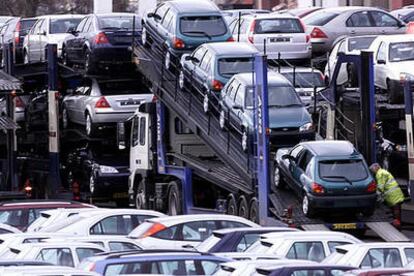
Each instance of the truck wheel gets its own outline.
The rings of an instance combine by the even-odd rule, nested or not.
[[[147,204],[145,196],[145,185],[144,180],[141,180],[137,188],[136,194],[135,197],[135,203],[136,209],[148,209],[147,206]]]
[[[91,52],[88,50],[86,50],[85,53],[85,57],[84,66],[85,72],[86,74],[90,74],[94,72],[94,65],[91,59]]]
[[[230,194],[227,201],[227,214],[230,215],[234,215],[236,216],[238,211],[237,202],[235,197],[234,194]]]
[[[249,215],[249,207],[248,202],[245,196],[241,195],[243,196],[240,196],[239,201],[238,216],[248,219]]]
[[[281,189],[285,187],[285,184],[283,179],[282,179],[279,166],[275,163],[271,172],[271,189],[272,191],[276,191],[277,189]]]
[[[173,181],[174,182],[170,182],[169,186],[168,201],[168,213],[170,216],[183,214],[182,213],[182,201],[179,189],[177,182]]]
[[[249,219],[254,222],[257,223],[259,223],[259,212],[258,201],[256,197],[253,197],[250,202],[250,206]]]
[[[64,46],[62,49],[61,59],[62,57],[62,62],[65,66],[72,67],[72,64],[68,58],[66,49],[65,48]]]
[[[313,207],[310,204],[309,199],[306,193],[305,193],[303,197],[302,206],[302,210],[305,215],[310,218],[312,218],[313,217],[315,212]]]

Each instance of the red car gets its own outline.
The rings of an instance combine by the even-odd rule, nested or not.
[[[362,269],[354,270],[346,272],[343,276],[390,276],[405,275],[405,273],[414,272],[414,270],[413,269],[395,268],[379,268],[375,269]]]
[[[20,230],[24,231],[32,222],[38,218],[41,211],[59,208],[96,208],[95,206],[79,202],[74,201],[54,200],[17,200],[15,201],[8,201],[0,202],[0,223],[8,224],[19,229]]]

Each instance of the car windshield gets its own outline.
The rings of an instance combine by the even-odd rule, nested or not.
[[[348,47],[349,51],[360,50],[364,49],[368,49],[376,37],[354,37],[348,39]]]
[[[282,73],[284,77],[286,77],[295,87],[302,88],[304,88],[323,87],[324,85],[323,77],[320,72],[295,72],[295,75],[292,71],[287,73]]]
[[[397,43],[391,43],[389,49],[389,58],[390,62],[396,62],[410,60],[414,60],[414,42],[399,42]]]
[[[219,36],[223,35],[227,33],[227,29],[226,24],[222,17],[223,16],[188,16],[180,18],[180,31],[183,35],[197,37],[208,37]]]
[[[68,18],[64,19],[51,19],[50,24],[50,34],[67,33],[70,28],[76,28],[79,23],[82,19],[83,18]]]
[[[332,12],[328,12],[321,10],[323,11],[318,11],[311,14],[310,15],[303,18],[303,22],[307,25],[316,26],[323,26],[330,22],[332,20],[340,14]]]
[[[301,33],[305,32],[299,20],[295,19],[263,19],[259,20],[255,20],[255,26],[254,33],[256,34],[279,33]]]
[[[100,89],[100,93],[105,96],[116,95],[137,94],[151,94],[151,92],[146,88],[142,86],[139,81],[128,81],[118,80],[116,81],[112,81],[98,82],[99,87]]]
[[[366,179],[368,177],[368,173],[367,169],[362,160],[358,159],[352,160],[327,160],[319,161],[319,177],[322,179],[330,182],[359,181]]]
[[[125,30],[131,30],[133,25],[134,16],[132,15],[123,15],[121,16],[102,16],[98,17],[98,22],[100,30],[101,29],[120,30],[124,29]],[[135,29],[140,29],[140,21],[136,16],[135,19]]]
[[[286,107],[303,106],[301,101],[296,92],[292,86],[269,86],[268,89],[268,107]],[[246,104],[247,109],[253,109],[253,88],[249,87],[247,91]]]
[[[243,58],[222,58],[218,60],[218,68],[219,74],[223,76],[224,77],[229,78],[236,74],[241,73],[252,72],[253,70],[253,58],[247,57]]]

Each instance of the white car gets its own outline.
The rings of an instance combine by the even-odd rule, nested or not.
[[[313,264],[314,262],[303,260],[294,260],[281,259],[277,260],[258,260],[240,261],[230,262],[224,263],[220,265],[220,269],[212,275],[219,276],[236,276],[238,275],[243,276],[252,275],[256,275],[256,268],[259,267],[263,268],[268,267],[272,267],[280,265],[295,264]]]
[[[402,35],[397,35],[379,36],[375,39],[370,48],[374,53],[374,78],[375,86],[388,92],[389,96],[389,101],[392,103],[400,103],[404,100],[403,87],[400,82],[401,78],[401,74],[407,73],[411,73],[414,65],[414,35],[408,34],[404,34]]]
[[[338,246],[335,252],[322,261],[322,263],[329,264],[348,265],[364,269],[369,268],[383,268],[402,267],[414,260],[414,243],[405,243],[378,242],[374,243],[367,243],[357,244]]]
[[[69,36],[74,36],[67,31],[76,28],[79,23],[84,17],[84,15],[66,14],[64,15],[48,15],[37,17],[37,22],[32,27],[28,34],[24,37],[23,47],[24,63],[37,62],[46,60],[45,51],[47,44],[57,44],[58,51],[57,53],[58,57],[61,57],[63,41]]]
[[[88,272],[74,268],[63,266],[56,266],[49,265],[45,266],[31,266],[15,267],[17,266],[1,267],[0,270],[0,275],[15,276],[58,276],[56,275],[63,276],[99,276],[99,274],[92,272]]]
[[[364,35],[362,36],[358,36],[346,37],[337,41],[333,47],[329,55],[328,61],[325,67],[324,74],[326,84],[330,80],[336,66],[339,53],[343,53],[349,55],[359,55],[362,50],[367,50],[371,45],[377,36],[375,35]],[[354,76],[348,76],[351,74],[356,73],[350,65],[342,64],[339,71],[337,78],[337,84],[340,85],[345,84],[349,79],[351,77],[350,81],[355,80]]]
[[[1,223],[0,224],[0,234],[4,234],[17,233],[22,233],[22,231],[17,228],[7,224]]]
[[[241,217],[217,214],[201,214],[199,215],[184,215],[158,218],[148,219],[143,223],[132,231],[128,236],[130,238],[139,239],[137,241],[140,247],[144,249],[182,249],[184,246],[195,247],[210,236],[214,230],[226,228],[253,227],[260,227],[259,225]]]
[[[90,243],[98,245],[102,247],[109,252],[114,251],[137,250],[141,249],[135,241],[135,240],[127,238],[122,236],[116,235],[96,235],[92,236],[87,236],[59,238],[49,239],[48,238],[47,242],[56,242],[60,241],[67,242],[75,242]]]
[[[58,230],[57,233],[65,233],[79,236],[100,235],[126,235],[132,231],[136,227],[143,223],[146,219],[162,217],[166,215],[155,211],[147,210],[121,209],[108,209],[108,210],[97,212],[93,215],[82,219],[78,221],[76,220],[72,223]],[[81,218],[88,213],[81,213],[77,216]]]
[[[260,240],[258,241],[245,251],[248,253],[255,253],[270,254],[290,259],[296,259],[309,260],[319,262],[335,251],[336,246],[348,244],[363,243],[360,240],[346,233],[329,231],[306,231],[302,232],[271,233],[262,235]]]
[[[229,27],[232,32],[235,41],[246,42],[250,42],[262,53],[266,53],[269,59],[301,60],[310,59],[312,52],[310,37],[306,32],[305,27],[301,22],[299,18],[288,14],[259,14],[255,15],[246,15],[241,18],[240,29],[239,35],[239,20],[235,20]]]
[[[39,217],[27,228],[26,232],[34,232],[41,231],[42,229],[73,216],[78,214],[84,212],[91,214],[95,211],[101,211],[106,209],[96,208],[92,210],[85,208],[77,208],[69,209],[60,208],[52,210],[41,211]]]
[[[106,252],[103,247],[95,244],[75,242],[41,242],[43,243],[24,244],[17,246],[11,246],[10,254],[4,257],[7,259],[22,260],[33,260],[42,261],[56,265],[73,267],[77,267],[82,260],[100,253]]]

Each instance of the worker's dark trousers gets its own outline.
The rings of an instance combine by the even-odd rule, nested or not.
[[[391,209],[393,216],[394,219],[392,224],[393,224],[394,228],[395,227],[399,230],[401,230],[401,207],[402,203],[399,203],[391,207]]]

